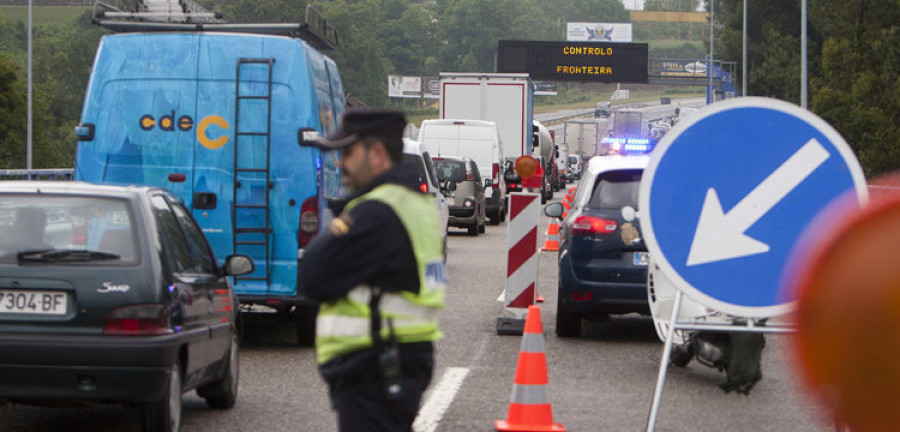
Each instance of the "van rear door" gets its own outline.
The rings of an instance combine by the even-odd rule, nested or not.
[[[193,180],[195,132],[198,121],[196,117],[197,81],[197,53],[198,36],[193,34],[125,34],[107,36],[103,38],[96,58],[81,120],[82,124],[92,124],[96,133],[93,141],[80,141],[76,154],[75,179],[95,183],[123,185],[141,184],[165,187],[182,196],[190,196]]]

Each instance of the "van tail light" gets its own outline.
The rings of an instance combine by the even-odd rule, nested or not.
[[[492,166],[492,181],[493,183],[492,188],[495,189],[499,189],[499,177],[500,167],[499,163],[493,163]]]
[[[298,246],[302,248],[306,246],[315,236],[318,232],[319,224],[318,196],[313,196],[306,199],[301,206],[298,239]]]
[[[614,232],[617,227],[617,221],[584,215],[577,217],[572,226],[573,235],[609,234]]]
[[[171,334],[172,330],[169,325],[169,310],[164,304],[139,304],[115,308],[106,315],[103,331],[103,335],[135,336]]]

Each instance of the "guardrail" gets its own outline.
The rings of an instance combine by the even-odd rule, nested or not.
[[[74,168],[67,168],[65,169],[12,169],[0,170],[0,180],[74,180]]]

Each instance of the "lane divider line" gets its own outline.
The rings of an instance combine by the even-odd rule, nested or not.
[[[455,367],[449,367],[445,371],[440,380],[431,392],[426,401],[420,410],[413,424],[413,430],[416,432],[434,432],[437,428],[443,416],[451,404],[466,377],[469,372],[469,368]]]

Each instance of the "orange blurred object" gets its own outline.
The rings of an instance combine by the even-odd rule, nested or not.
[[[854,212],[844,212],[833,227],[822,235],[800,270],[796,285],[797,301],[795,347],[799,355],[800,366],[808,388],[828,407],[840,423],[845,423],[855,432],[897,431],[900,426],[900,260],[900,188],[895,187],[899,182],[883,181],[870,183],[871,203]]]
[[[527,154],[516,159],[515,163],[514,168],[516,172],[522,179],[526,179],[530,178],[537,172],[538,168],[538,164],[537,160]]]

